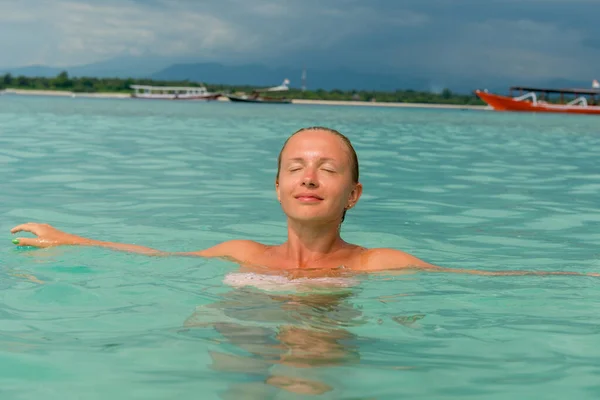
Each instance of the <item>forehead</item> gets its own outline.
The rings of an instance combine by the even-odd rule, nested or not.
[[[342,138],[328,131],[316,130],[303,131],[296,134],[289,139],[282,154],[282,158],[291,158],[312,156],[325,157],[340,160],[349,158],[349,150]]]

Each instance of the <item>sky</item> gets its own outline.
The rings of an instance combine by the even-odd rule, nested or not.
[[[195,61],[215,61],[226,64],[261,63],[277,66],[306,66],[312,68],[328,68],[343,67],[357,71],[436,76],[469,76],[497,78],[560,78],[585,80],[600,79],[600,0],[204,0],[18,0],[0,0],[0,67],[13,67],[30,65],[71,66],[97,62],[120,56],[157,56]]]

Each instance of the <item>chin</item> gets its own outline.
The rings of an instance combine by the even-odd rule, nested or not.
[[[298,212],[292,213],[287,214],[288,218],[297,221],[309,223],[333,223],[336,219],[329,214],[312,212]]]
[[[334,211],[327,207],[323,204],[315,206],[309,206],[303,205],[297,206],[294,204],[290,204],[282,208],[284,212],[289,219],[301,222],[320,223],[332,223],[337,220],[337,216],[341,214],[341,212]]]

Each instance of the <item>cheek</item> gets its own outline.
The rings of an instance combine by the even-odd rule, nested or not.
[[[353,185],[349,184],[345,179],[335,179],[330,182],[329,187],[332,192],[335,192],[336,195],[344,198],[345,199],[349,196],[352,190],[353,186]]]
[[[292,179],[289,178],[291,177],[286,177],[284,178],[280,178],[279,183],[279,190],[283,192],[288,191],[289,191],[290,188],[293,187],[293,183]]]
[[[289,177],[285,179],[281,179],[280,178],[278,187],[279,195],[282,201],[286,198],[289,198],[294,190],[295,186],[294,182],[293,182]]]

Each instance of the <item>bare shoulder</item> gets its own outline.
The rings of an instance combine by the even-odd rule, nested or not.
[[[356,269],[367,271],[378,271],[410,268],[429,269],[437,267],[424,261],[408,253],[399,250],[388,248],[374,248],[372,249],[365,249],[361,255],[361,260]]]
[[[254,258],[258,253],[264,253],[269,246],[250,240],[229,240],[231,241],[226,241],[209,248],[195,252],[185,253],[185,255],[209,258],[223,258],[232,259],[238,261],[242,261]]]

